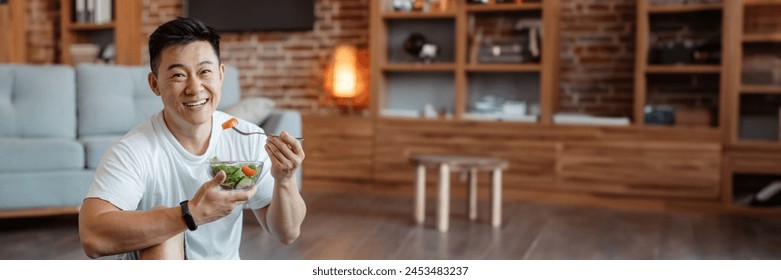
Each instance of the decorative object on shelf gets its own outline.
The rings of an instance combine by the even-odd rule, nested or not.
[[[498,4],[521,4],[522,2],[522,0],[495,0],[495,3]]]
[[[429,0],[431,7],[432,10],[446,11],[450,9],[450,1],[452,0]]]
[[[467,0],[467,3],[472,4],[489,4],[489,0]]]
[[[721,52],[721,44],[717,42],[706,42],[697,47],[693,49],[692,56],[694,63],[703,64],[720,64],[722,55]]]
[[[98,24],[112,22],[113,0],[74,0],[75,10],[74,16],[75,16],[74,22],[83,23],[93,23]]]
[[[413,0],[412,3],[412,10],[415,11],[424,11],[429,10],[429,3],[425,0]]]
[[[553,115],[553,122],[556,124],[588,125],[596,125],[625,126],[630,124],[629,118],[623,117],[607,117],[593,116],[588,114],[567,112],[560,112]]]
[[[419,33],[411,33],[405,41],[403,48],[405,52],[422,60],[427,63],[432,61],[437,55],[439,51],[439,47],[436,45],[428,42],[425,36]]]
[[[412,4],[413,4],[412,0],[393,0],[392,4],[394,12],[395,11],[411,11],[412,9]]]
[[[667,42],[659,51],[659,62],[662,64],[691,64],[692,62],[693,42],[689,40],[683,40],[685,41]]]
[[[100,52],[100,46],[96,44],[85,43],[83,44],[72,44],[70,47],[70,53],[74,64],[85,63],[94,63],[98,61]]]
[[[707,108],[681,108],[676,110],[675,111],[674,119],[676,126],[705,127],[709,127],[712,123],[712,115],[711,111]]]
[[[781,55],[776,55],[768,53],[748,53],[744,55],[742,71],[742,83],[745,85],[781,85]]]
[[[105,47],[103,49],[100,54],[100,59],[104,62],[108,64],[113,64],[115,63],[116,53],[116,48],[114,44],[112,43],[113,44],[109,44]]]
[[[343,44],[336,47],[331,60],[324,73],[324,91],[328,94],[325,98],[328,103],[334,103],[349,113],[356,109],[363,109],[368,107],[369,76],[368,51],[364,48],[357,48],[356,46]]]
[[[781,181],[774,181],[760,190],[754,195],[750,203],[751,206],[768,207],[776,207],[781,206]]]
[[[676,110],[673,106],[667,105],[647,105],[644,110],[645,112],[645,120],[644,120],[646,124],[656,124],[671,125],[675,123]]]
[[[482,28],[478,28],[472,38],[472,48],[470,51],[470,62],[487,63],[527,63],[540,61],[540,44],[542,33],[542,28],[541,21],[535,20],[522,19],[517,21],[513,29],[509,31],[509,34],[485,35]]]

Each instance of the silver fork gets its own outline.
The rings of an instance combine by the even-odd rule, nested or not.
[[[256,134],[265,135],[268,137],[278,137],[280,136],[272,134],[260,132],[245,132],[241,130],[240,130],[234,126],[230,128],[234,129],[233,130],[242,135],[249,135]],[[295,137],[294,138],[300,141],[302,141],[305,139],[301,138]]]

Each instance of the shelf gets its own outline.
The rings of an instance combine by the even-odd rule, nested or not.
[[[777,85],[741,85],[740,90],[741,94],[781,94],[781,86]]]
[[[429,64],[417,63],[407,63],[403,64],[391,64],[380,67],[383,72],[399,72],[403,71],[420,72],[428,72],[451,71],[455,71],[456,67],[454,63],[433,63]]]
[[[68,27],[69,30],[74,31],[84,31],[101,30],[112,29],[116,26],[114,22],[109,22],[107,23],[96,24],[94,23],[71,23]]]
[[[646,73],[653,74],[693,74],[708,73],[717,74],[721,72],[721,65],[648,65],[646,68]]]
[[[527,11],[542,10],[542,3],[523,3],[519,5],[515,4],[496,4],[492,5],[480,4],[472,4],[466,6],[466,11],[474,13],[489,12],[500,12],[523,11]]]
[[[539,63],[530,63],[526,64],[469,64],[465,66],[465,70],[469,72],[539,72],[542,68]]]
[[[743,37],[743,42],[746,43],[781,43],[781,33],[771,33],[769,34],[744,34]]]
[[[686,13],[706,11],[719,11],[723,8],[723,4],[719,3],[713,3],[709,4],[680,4],[658,5],[652,5],[648,7],[648,11],[650,14],[661,13]]]
[[[747,6],[755,6],[774,5],[781,5],[781,1],[777,0],[744,0],[744,4]]]
[[[411,19],[430,19],[455,18],[457,14],[455,11],[438,11],[434,12],[388,12],[382,14],[382,18],[386,20]]]

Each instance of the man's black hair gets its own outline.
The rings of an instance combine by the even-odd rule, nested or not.
[[[152,72],[156,75],[160,63],[162,51],[167,47],[176,46],[183,46],[196,41],[206,41],[211,45],[220,63],[219,43],[220,39],[219,34],[212,28],[197,19],[178,17],[175,19],[167,22],[158,27],[150,36],[148,45],[150,58],[150,65]]]

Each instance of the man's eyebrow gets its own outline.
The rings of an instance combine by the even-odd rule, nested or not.
[[[166,71],[169,71],[174,68],[184,68],[184,65],[182,64],[173,64],[169,65],[166,69]]]
[[[186,67],[182,64],[177,63],[169,65],[166,69],[166,71],[168,71],[174,68],[184,68]],[[197,65],[205,65],[207,64],[212,65],[215,63],[209,60],[206,60],[201,62]]]

